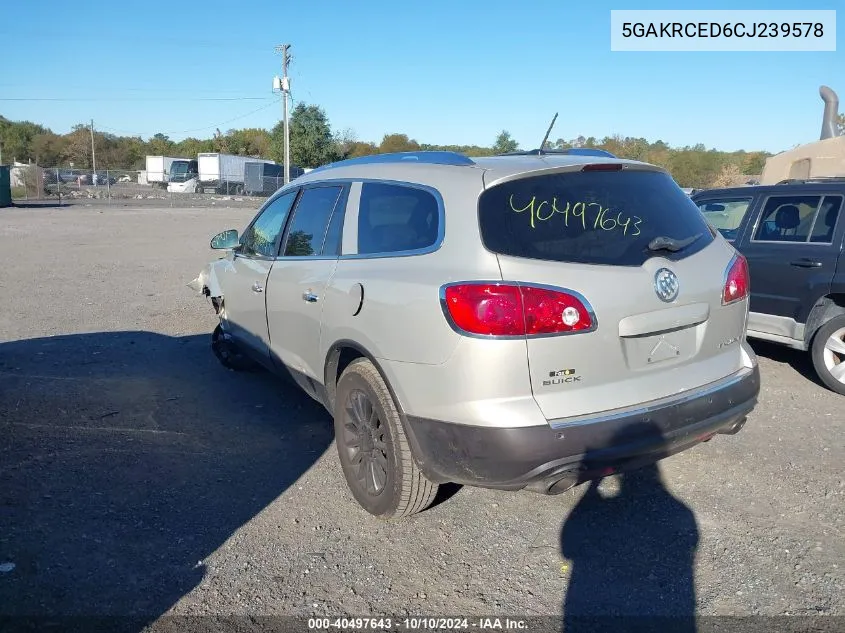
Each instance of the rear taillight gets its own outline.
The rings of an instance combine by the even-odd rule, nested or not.
[[[746,258],[737,252],[727,269],[723,289],[722,305],[728,305],[748,297],[750,287],[749,272]]]
[[[592,331],[597,327],[596,318],[586,299],[573,291],[526,284],[486,282],[454,283],[444,287],[441,295],[445,313],[455,328],[464,333],[485,336],[527,336],[571,333]]]

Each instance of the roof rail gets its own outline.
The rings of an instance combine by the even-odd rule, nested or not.
[[[817,177],[802,179],[785,179],[775,183],[778,185],[801,184],[823,183],[830,182],[845,182],[845,176],[820,176],[822,177]]]
[[[398,163],[407,163],[430,164],[458,166],[471,166],[477,164],[465,155],[456,152],[446,151],[417,151],[415,152],[401,152],[377,154],[347,159],[331,163],[318,167],[311,172],[332,168],[356,165]]]
[[[601,149],[595,148],[569,148],[565,149],[544,149],[524,150],[504,153],[500,155],[508,156],[527,155],[572,155],[595,156],[614,158],[618,158],[611,153]]]

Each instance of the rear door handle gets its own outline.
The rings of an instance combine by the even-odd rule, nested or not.
[[[812,260],[809,258],[803,258],[790,262],[790,265],[798,267],[809,268],[817,268],[823,265],[821,261]]]
[[[262,293],[264,289],[263,288],[258,282],[255,282],[252,287],[252,290],[257,293]]]
[[[305,292],[302,296],[303,300],[307,301],[308,302],[317,302],[318,300],[318,296],[310,292]]]

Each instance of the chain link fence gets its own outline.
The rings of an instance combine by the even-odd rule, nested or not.
[[[283,175],[265,177],[258,168],[237,174],[220,174],[217,178],[201,180],[198,176],[177,178],[170,182],[170,175],[152,174],[142,170],[100,169],[95,170],[66,167],[43,167],[35,164],[21,165],[11,166],[10,177],[12,198],[15,203],[37,202],[70,203],[74,201],[104,200],[125,203],[143,201],[174,206],[204,206],[224,201],[256,206],[285,184]],[[291,167],[291,179],[303,174],[304,170]]]

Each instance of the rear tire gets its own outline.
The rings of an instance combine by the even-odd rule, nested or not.
[[[845,395],[845,315],[839,315],[824,324],[815,334],[811,348],[812,363],[817,374],[826,387],[837,393]]]
[[[387,386],[379,373],[369,360],[361,358],[354,361],[344,370],[337,384],[334,415],[335,435],[340,462],[349,488],[355,499],[367,512],[381,519],[397,519],[423,511],[434,501],[439,486],[426,478],[417,468],[404,432],[400,416]]]

